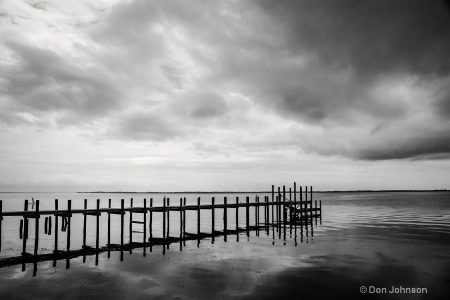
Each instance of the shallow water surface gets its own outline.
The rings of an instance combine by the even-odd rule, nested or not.
[[[304,298],[330,299],[359,298],[420,299],[446,299],[450,292],[450,192],[403,192],[367,193],[314,193],[314,199],[322,200],[323,215],[321,224],[313,225],[313,237],[311,230],[299,232],[297,237],[288,230],[286,241],[260,230],[260,236],[240,234],[238,243],[236,236],[229,236],[226,243],[223,237],[216,237],[214,243],[209,239],[186,242],[181,252],[177,244],[172,244],[163,256],[161,246],[156,246],[144,257],[142,249],[135,249],[132,253],[126,252],[121,262],[119,252],[100,253],[97,266],[95,256],[88,256],[83,264],[83,257],[70,260],[70,268],[66,270],[66,261],[58,261],[55,268],[51,262],[38,262],[36,276],[33,277],[33,264],[27,264],[24,272],[21,265],[0,269],[0,298],[5,299],[92,299],[214,299],[218,298],[267,299]],[[72,199],[75,207],[82,207],[82,199],[88,198],[90,207],[94,207],[94,199],[101,198],[104,204],[111,197],[116,206],[121,197],[127,199],[134,197],[136,207],[143,198],[154,197],[154,202],[161,201],[162,195],[73,194],[15,195],[0,193],[0,197],[4,203],[4,210],[20,210],[23,205],[23,199],[40,198],[45,209],[52,209],[53,198],[59,198],[64,207],[65,200]],[[5,216],[2,240],[2,257],[14,254],[22,243],[18,238],[17,219],[9,220]],[[73,221],[74,247],[81,246],[81,218]],[[405,288],[426,288],[426,293],[389,293],[393,286]],[[199,195],[205,203],[210,203],[212,195],[186,194],[188,204],[195,203]],[[54,240],[50,237],[41,243],[40,252],[51,252]],[[207,231],[211,224],[211,216],[202,212],[202,231]],[[188,213],[187,231],[193,231],[196,223],[196,215]],[[232,203],[237,195],[244,201],[246,194],[230,194],[227,202]],[[174,212],[172,219],[174,236],[178,233],[176,216]],[[94,229],[87,238],[90,244],[95,240]],[[218,230],[222,229],[218,210],[216,219]],[[180,195],[170,195],[175,206]],[[223,195],[216,195],[216,203],[220,203]],[[367,287],[367,293],[361,293],[361,286]],[[30,252],[33,243],[30,238]],[[155,226],[161,221],[156,219]]]

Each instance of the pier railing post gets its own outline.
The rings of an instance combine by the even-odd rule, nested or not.
[[[150,252],[152,252],[153,240],[152,226],[153,220],[153,212],[151,209],[149,219],[149,232],[150,248]],[[153,198],[150,198],[150,208],[154,207],[153,206]]]
[[[100,199],[97,199],[96,219],[96,249],[98,252],[99,246],[99,230],[100,224],[99,226],[100,208]]]
[[[39,223],[40,219],[39,206],[39,200],[36,200],[35,220],[35,240],[34,251],[34,255],[37,255],[38,253],[39,235]]]
[[[302,225],[304,219],[303,218],[303,193],[302,186],[300,186],[299,196],[300,198],[300,218],[301,222],[300,225]]]
[[[132,251],[132,245],[133,241],[132,236],[132,231],[133,217],[133,213],[131,209],[129,212],[129,242],[130,248],[129,250],[131,255]],[[130,208],[133,208],[133,198],[131,198],[130,201]]]
[[[224,240],[226,243],[227,239],[227,198],[225,195],[224,200],[224,213],[223,217],[224,227],[223,225],[224,229]]]
[[[183,236],[184,242],[185,244],[186,230],[186,208],[185,210],[186,202],[186,197],[184,197],[183,200],[183,207],[184,205],[183,212]]]
[[[1,253],[2,239],[2,229],[3,213],[2,204],[2,200],[0,200],[0,251]]]
[[[68,200],[68,207],[67,224],[67,252],[71,251],[70,250],[71,230],[71,216],[72,218],[71,209],[71,200]]]
[[[167,212],[167,238],[171,237],[170,236],[170,208],[169,210],[170,202],[170,198],[167,198],[167,209],[168,207]],[[169,248],[169,244],[167,244],[168,249]]]
[[[86,247],[86,236],[87,218],[87,214],[85,213],[83,213],[83,249],[87,248]],[[84,199],[84,210],[87,210],[87,199]]]
[[[111,213],[112,212],[108,211],[108,215],[107,234],[107,240],[108,254],[108,258],[110,258],[110,244],[111,226]],[[108,203],[108,208],[111,209],[111,198],[109,198]]]
[[[179,222],[179,227],[180,247],[180,251],[182,251],[183,232],[183,200],[184,199],[180,198],[179,211],[180,209],[179,214],[180,219]]]
[[[163,200],[163,243],[163,252],[165,255],[166,241],[166,198],[164,195]]]
[[[143,212],[144,216],[143,233],[143,240],[144,256],[146,255],[146,251],[147,233],[146,227],[147,221],[147,202],[145,197],[143,201],[144,206],[144,210]]]
[[[256,198],[255,211],[255,224],[256,232],[256,236],[259,236],[259,203],[260,205],[259,200],[259,196],[254,197]]]
[[[124,237],[124,205],[124,199],[121,199],[121,208],[120,212],[121,220],[121,248],[123,251]]]
[[[211,231],[212,237],[212,241],[214,244],[215,238],[214,239],[215,233],[215,197],[212,197],[212,212],[211,210],[212,218],[212,227]]]
[[[246,196],[246,228],[247,236],[249,236],[249,196]]]
[[[24,257],[27,253],[26,252],[26,244],[28,237],[28,219],[25,215],[24,217],[24,224],[23,243],[23,247],[22,254]],[[25,200],[24,203],[24,212],[27,212],[28,210],[28,200]]]
[[[56,210],[55,219],[55,233],[54,250],[55,255],[58,251],[58,235],[59,227],[58,229],[59,216],[57,215],[58,207],[58,199],[55,199],[55,212]],[[56,266],[56,259],[54,262],[54,266]]]
[[[197,246],[199,246],[200,240],[200,230],[201,226],[200,221],[201,216],[200,213],[200,197],[198,197],[197,202],[197,232],[198,242]]]

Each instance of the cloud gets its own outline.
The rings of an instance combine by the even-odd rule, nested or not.
[[[46,126],[50,124],[82,126],[89,124],[94,137],[104,134],[103,138],[144,142],[182,141],[184,147],[208,154],[225,142],[231,146],[225,151],[215,151],[229,155],[243,151],[271,151],[287,145],[300,153],[318,153],[325,156],[338,156],[367,160],[398,159],[430,159],[450,153],[446,146],[450,100],[448,86],[450,70],[449,10],[444,2],[345,1],[341,2],[279,1],[240,2],[230,1],[134,1],[121,3],[104,10],[90,10],[93,15],[86,19],[76,12],[59,25],[50,17],[55,11],[49,3],[39,16],[50,25],[41,26],[33,38],[25,34],[12,36],[3,44],[17,61],[1,71],[1,108],[10,114],[0,113],[0,121],[5,126]],[[59,31],[62,46],[50,40]],[[14,33],[27,26],[22,23],[16,25]],[[39,19],[30,13],[30,23]],[[13,15],[5,9],[5,15]]]

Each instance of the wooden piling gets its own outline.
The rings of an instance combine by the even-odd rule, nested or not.
[[[200,220],[200,197],[198,197],[197,202],[197,232],[198,238],[200,241],[200,225],[201,227]]]
[[[20,239],[22,239],[23,235],[23,219],[21,219],[20,221],[19,228],[19,232],[20,230],[19,235]]]
[[[165,250],[166,246],[165,247],[166,237],[166,198],[164,195],[163,202],[163,242],[164,240],[163,247],[163,254],[165,254]]]
[[[212,235],[212,243],[214,243],[215,237],[214,239],[215,229],[215,197],[212,197],[212,227],[211,231]]]
[[[85,212],[83,215],[83,248],[87,247],[86,246],[86,242],[87,220],[87,215]],[[87,207],[87,199],[84,199],[84,208],[86,211]]]
[[[180,198],[180,206],[179,204],[180,212],[179,216],[180,218],[179,225],[180,227],[179,226],[180,247],[180,251],[182,251],[182,247],[183,229],[183,205],[182,198]]]
[[[45,217],[44,222],[44,233],[47,234],[48,224],[48,217]]]
[[[257,196],[255,197],[256,202],[255,211],[255,224],[256,232],[256,236],[259,236],[259,197]]]
[[[249,236],[249,196],[246,196],[246,231],[248,238]]]
[[[286,223],[285,214],[285,210],[286,194],[286,189],[284,184],[283,186],[282,202],[281,206],[282,210],[282,214],[283,222]]]
[[[149,232],[150,238],[149,236],[150,242],[150,252],[152,252],[153,240],[152,226],[153,216],[153,211],[150,211],[149,222]],[[153,198],[150,198],[150,208],[154,207],[153,206]]]
[[[99,213],[100,207],[100,199],[97,199],[96,219],[96,249],[98,252],[99,246],[99,231],[100,225],[99,226],[100,211]]]
[[[227,198],[225,195],[224,200],[224,209],[223,218],[224,226],[223,224],[224,232],[224,240],[226,243],[227,239]]]
[[[302,186],[300,186],[299,196],[300,198],[300,219],[302,223],[303,221],[303,195]]]
[[[48,224],[48,230],[47,234],[50,235],[51,235],[52,229],[52,217],[50,216],[47,218],[49,219]]]
[[[2,200],[0,200],[0,251],[1,253],[2,241],[2,229],[3,213]]]
[[[183,240],[184,238],[185,240],[186,229],[186,209],[183,209]],[[183,200],[183,205],[185,208],[186,204],[186,197],[184,197]],[[184,239],[184,244],[185,242],[185,241]]]
[[[170,210],[167,210],[167,238],[171,237],[170,236]],[[170,205],[170,198],[165,199],[167,200],[167,209]],[[169,247],[169,244],[166,245]]]
[[[130,209],[129,214],[129,242],[130,246],[132,245],[132,229],[133,217],[133,213]],[[133,206],[133,198],[131,198],[130,201],[130,208],[134,207]],[[132,247],[130,247],[129,251],[130,251],[130,255],[132,252]]]
[[[145,197],[143,202],[144,206],[144,210],[143,215],[144,213],[143,228],[143,234],[144,256],[146,255],[146,251],[147,233],[146,227],[147,219],[147,202]]]
[[[281,224],[280,222],[281,218],[280,213],[280,201],[281,196],[280,187],[278,187],[277,190],[278,194],[277,192],[276,204],[277,224],[277,231],[281,230],[280,229]]]
[[[107,246],[110,247],[111,241],[110,242],[111,228],[111,214],[112,213],[108,212],[108,224],[107,228],[108,226],[107,237]],[[111,208],[111,199],[109,199],[108,202],[108,208]]]
[[[39,200],[36,200],[35,220],[35,240],[34,251],[34,255],[37,255],[38,251],[39,237],[39,221],[40,217],[39,210]]]
[[[238,234],[239,226],[239,197],[236,197],[236,209],[235,213],[236,223],[236,230],[238,236],[239,232]]]
[[[124,239],[124,199],[121,199],[121,209],[120,213],[121,217],[121,249],[123,249]]]
[[[23,243],[23,248],[22,255],[26,255],[26,244],[28,237],[28,218],[24,216],[24,226]],[[28,200],[25,200],[24,203],[24,212],[27,212],[28,210]]]
[[[68,207],[67,224],[67,252],[71,251],[70,250],[71,234],[71,200],[68,200]]]
[[[54,249],[54,253],[57,253],[58,249],[58,233],[59,229],[58,226],[59,218],[57,213],[56,212],[55,214],[55,234]],[[58,199],[55,199],[55,211],[57,212],[58,210]],[[56,259],[54,262],[54,266],[56,266]]]

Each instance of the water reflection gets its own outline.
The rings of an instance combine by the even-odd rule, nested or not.
[[[272,237],[272,246],[277,242],[276,236],[286,247],[287,241],[292,240],[295,247],[300,243],[304,242],[308,243],[309,231],[312,238],[313,234],[314,220],[306,219],[308,220],[290,223],[287,229],[287,225],[279,223],[269,227],[268,224],[251,226],[247,228],[239,228],[232,230],[214,231],[210,233],[206,233],[194,234],[186,232],[176,237],[172,236],[168,236],[164,238],[151,237],[148,242],[142,243],[134,242],[122,245],[110,244],[106,246],[95,248],[88,246],[83,246],[82,249],[65,251],[54,251],[53,253],[33,255],[27,253],[21,256],[7,258],[0,260],[0,268],[21,264],[23,273],[26,269],[26,265],[33,264],[33,276],[37,275],[38,263],[52,261],[52,267],[57,267],[57,262],[62,260],[66,262],[66,269],[70,269],[70,261],[75,258],[82,257],[82,263],[86,263],[88,257],[95,257],[95,266],[98,266],[99,260],[99,254],[106,252],[109,259],[112,252],[120,252],[120,261],[124,261],[124,252],[129,252],[130,255],[139,249],[145,258],[148,248],[151,253],[154,246],[161,246],[163,257],[168,252],[170,244],[179,244],[179,251],[182,252],[183,248],[187,241],[195,241],[198,249],[203,241],[211,240],[211,245],[214,245],[214,241],[219,237],[223,237],[223,242],[228,243],[227,236],[236,235],[236,242],[239,242],[240,236],[245,235],[249,243],[252,239],[251,233],[255,233],[255,240],[265,235],[265,237]],[[67,225],[68,221],[63,221],[61,232]],[[52,223],[47,221],[46,226]],[[321,216],[320,219],[320,224],[322,223]],[[26,231],[24,227],[24,235]]]

